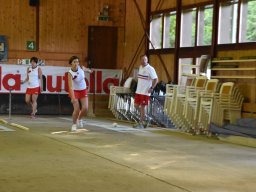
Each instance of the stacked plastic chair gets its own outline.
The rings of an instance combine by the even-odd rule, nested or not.
[[[217,79],[212,79],[207,81],[206,85],[204,90],[198,89],[187,89],[186,92],[185,106],[183,112],[184,117],[185,121],[184,125],[186,126],[183,128],[190,132],[195,133],[196,133],[197,124],[199,116],[200,97],[202,94],[206,94],[215,93],[217,89],[219,84],[218,85],[219,80]]]
[[[163,109],[165,113],[169,116],[171,116],[170,114],[171,112],[175,94],[175,90],[176,86],[172,84],[166,84],[166,89],[165,100]]]
[[[186,78],[187,80],[187,81],[194,78],[195,77],[201,76],[205,76],[207,69],[208,64],[210,60],[210,56],[208,55],[201,55],[199,62],[195,65],[196,64],[179,64],[179,84],[182,84],[182,78]]]
[[[241,111],[244,98],[240,91],[237,87],[234,87],[231,93],[232,94],[221,96],[215,97],[215,100],[214,98],[213,103],[212,122],[216,125],[220,127],[222,127],[226,122],[230,124],[236,124],[238,119],[242,118],[241,117]]]
[[[219,93],[203,93],[200,97],[199,117],[197,126],[197,130],[198,130],[202,133],[209,134],[209,129],[210,123],[213,123],[221,127],[223,124],[225,119],[229,119],[230,122],[234,122],[234,119],[236,119],[240,117],[241,112],[241,108],[243,100],[243,96],[242,96],[237,88],[234,88],[234,83],[232,82],[226,82],[221,85],[221,87]]]
[[[175,127],[180,128],[185,128],[186,126],[186,121],[184,118],[183,112],[185,108],[186,92],[186,91],[191,90],[205,89],[204,88],[205,86],[207,81],[207,77],[203,76],[199,76],[195,78],[195,82],[193,86],[181,86],[177,85],[175,89],[175,94],[173,103],[172,107],[173,107],[172,111],[173,110],[171,118]]]
[[[118,118],[119,114],[120,116],[119,110],[120,112],[120,108],[123,109],[122,107],[125,107],[124,100],[117,94],[122,93],[127,93],[127,94],[131,93],[131,92],[130,88],[128,88],[120,86],[110,86],[110,90],[109,101],[108,107],[112,112],[115,117]]]

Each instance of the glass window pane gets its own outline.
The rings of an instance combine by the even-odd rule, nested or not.
[[[186,10],[182,12],[181,23],[181,37],[180,46],[183,47],[191,47],[195,46],[195,34],[196,16],[196,8],[192,9]]]
[[[151,42],[149,48],[151,49],[156,48],[154,49],[158,49],[162,48],[162,16],[160,15],[156,15],[158,16],[154,16],[150,24],[150,40]],[[153,47],[152,45],[153,43]]]
[[[164,41],[163,48],[174,48],[175,46],[175,39],[176,23],[176,12],[172,12],[169,14],[165,15],[164,20]]]
[[[241,6],[240,25],[240,42],[256,42],[256,4],[256,0],[243,0]]]
[[[238,5],[238,1],[236,0],[232,1],[226,2],[222,2],[220,6],[219,21],[219,27],[218,38],[219,36],[218,43],[221,44],[225,44],[236,43],[237,25],[237,21]]]
[[[200,8],[198,18],[198,40],[197,45],[201,46],[206,45],[211,45],[212,35],[212,30],[213,12],[213,6],[211,5],[212,6],[207,6]]]

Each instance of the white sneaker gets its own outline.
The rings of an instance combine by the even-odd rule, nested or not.
[[[71,128],[71,132],[75,132],[77,129],[77,125],[75,124],[73,124]]]
[[[83,120],[81,119],[82,120],[77,120],[77,126],[81,128],[83,127]]]
[[[139,123],[135,123],[137,124],[133,125],[133,128],[142,129],[144,128],[143,124]]]

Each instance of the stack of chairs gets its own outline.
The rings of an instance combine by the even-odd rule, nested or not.
[[[235,124],[238,119],[241,118],[241,111],[242,105],[244,98],[241,94],[238,88],[235,88],[233,82],[226,82],[221,85],[219,93],[203,93],[200,97],[199,116],[196,129],[197,129],[197,133],[211,134],[209,130],[210,123],[212,123],[220,127],[222,127],[228,120],[228,123],[233,123]]]
[[[219,96],[214,98],[213,103],[212,122],[216,125],[220,127],[221,127],[227,122],[230,124],[236,124],[238,119],[242,118],[241,117],[241,112],[242,106],[244,99],[243,95],[241,93],[237,87],[234,87],[231,94],[229,95]]]
[[[117,114],[116,117],[117,119],[121,119],[131,121],[139,122],[140,118],[140,116],[139,111],[135,108],[134,103],[134,94],[132,93],[117,93],[117,101],[116,105],[115,110]]]
[[[206,94],[215,93],[217,90],[219,83],[218,85],[219,80],[217,79],[211,79],[206,82],[206,85],[204,89],[187,89],[186,92],[185,104],[183,112],[184,120],[184,125],[183,129],[184,129],[189,132],[195,133],[196,131],[199,114],[200,98],[200,97],[202,94]]]
[[[205,89],[204,88],[205,86],[207,81],[207,77],[205,75],[207,70],[207,66],[210,60],[210,56],[208,55],[201,55],[199,62],[197,65],[191,64],[180,64],[179,67],[179,76],[180,78],[185,77],[187,77],[186,85],[188,81],[192,79],[191,85],[189,86],[180,84],[182,83],[181,78],[179,81],[179,85],[173,86],[170,88],[171,96],[167,97],[166,102],[165,109],[167,112],[167,114],[171,119],[173,123],[177,128],[181,128],[187,130],[189,126],[189,122],[187,121],[184,113],[187,109],[188,105],[185,105],[187,96],[187,93],[192,91]],[[187,71],[184,69],[188,69]]]
[[[207,78],[203,76],[195,77],[194,83],[190,86],[185,86],[166,84],[166,94],[164,106],[163,110],[171,120],[175,127],[183,130],[197,134],[209,134],[209,127],[211,123],[221,127],[226,123],[232,124],[236,124],[237,120],[241,117],[241,111],[244,98],[238,88],[234,86],[234,82],[227,82],[220,84],[218,79],[207,80]]]
[[[172,84],[166,84],[166,91],[164,105],[163,109],[165,114],[167,114],[167,116],[172,116],[170,115],[172,112],[172,107],[174,99],[176,89],[175,88],[176,86]]]
[[[119,95],[117,94],[129,94],[131,93],[131,89],[126,87],[118,86],[110,86],[110,91],[108,107],[116,118],[119,118],[120,115],[122,115],[122,110],[125,110],[127,106],[126,105],[126,101],[129,101],[126,98],[122,97]]]
[[[166,91],[165,98],[164,107],[163,109],[165,114],[171,119],[175,116],[175,109],[174,111],[175,107],[174,108],[177,95],[177,88],[182,85],[166,84]],[[187,86],[194,86],[195,84],[195,76],[190,82],[189,80],[190,84],[190,85]]]
[[[203,76],[199,76],[195,78],[194,83],[190,86],[186,86],[176,85],[174,88],[173,104],[169,107],[173,108],[168,110],[172,112],[170,113],[169,114],[171,119],[176,128],[185,128],[186,126],[186,122],[184,118],[183,112],[185,108],[186,92],[189,90],[200,90],[204,89],[205,86],[207,81],[207,77]]]

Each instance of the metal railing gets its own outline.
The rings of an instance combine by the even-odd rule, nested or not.
[[[139,112],[134,106],[134,94],[130,93],[116,93],[114,101],[113,107],[111,110],[116,118],[118,119],[131,121],[138,122],[140,118],[140,116]],[[174,126],[171,121],[165,113],[163,109],[164,104],[165,96],[152,95],[151,97],[150,95],[150,103],[148,107],[147,108],[146,118],[150,124],[155,125],[162,127],[166,127],[169,128],[174,127]]]

